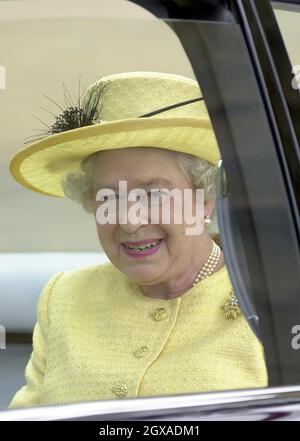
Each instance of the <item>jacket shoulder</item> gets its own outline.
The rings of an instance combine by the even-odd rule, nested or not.
[[[101,285],[105,284],[106,280],[108,283],[117,278],[122,277],[122,274],[110,261],[102,263],[93,265],[85,266],[72,270],[62,270],[63,273],[58,282],[57,286],[67,285],[72,284],[84,284],[88,283],[92,285],[94,283],[98,284],[101,280]]]
[[[104,295],[107,292],[120,281],[121,285],[124,276],[110,261],[104,263],[82,267],[72,270],[62,271],[60,276],[55,285],[51,295],[51,304],[55,303],[59,301],[64,303],[68,301],[74,302],[93,299],[101,293]]]

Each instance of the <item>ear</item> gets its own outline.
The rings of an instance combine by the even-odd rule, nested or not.
[[[215,206],[215,201],[214,199],[210,201],[205,203],[204,208],[204,216],[208,216],[211,217]]]

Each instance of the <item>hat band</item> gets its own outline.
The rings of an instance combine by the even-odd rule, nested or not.
[[[87,126],[93,124],[92,117],[95,113],[95,107],[90,111],[85,111],[84,113],[84,108],[80,107],[70,107],[64,111],[61,115],[55,117],[57,121],[50,127],[48,126],[49,130],[42,134],[37,136],[35,135],[30,137],[25,140],[25,144],[46,137],[50,134],[55,134],[75,129],[80,127]],[[193,103],[199,101],[204,100],[203,96],[197,98],[181,102],[164,107],[160,109],[155,110],[143,115],[136,117],[137,118],[141,118],[150,117],[157,114],[165,112],[172,109]],[[86,118],[83,118],[82,114],[86,114]],[[100,95],[98,95],[97,99],[100,100]],[[85,121],[84,125],[81,121]],[[93,120],[97,122],[97,119]],[[101,119],[99,120],[101,124]]]
[[[195,102],[200,101],[204,99],[203,97],[198,97],[200,98],[197,98],[182,102],[165,107],[151,112],[138,117],[139,118],[147,117],[155,115],[172,109],[185,105],[190,104]]]

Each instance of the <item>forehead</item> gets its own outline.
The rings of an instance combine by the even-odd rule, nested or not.
[[[133,163],[132,162],[145,164],[145,159],[159,164],[162,160],[166,160],[169,162],[173,162],[175,159],[175,152],[167,149],[152,147],[132,147],[128,148],[121,148],[110,150],[101,151],[96,154],[96,163],[100,165],[104,163],[111,164]]]
[[[157,185],[174,186],[180,177],[181,171],[178,166],[174,152],[165,149],[146,147],[134,147],[100,152],[96,155],[95,172],[95,181],[98,186],[112,188],[122,180],[127,181],[130,186],[143,187]]]

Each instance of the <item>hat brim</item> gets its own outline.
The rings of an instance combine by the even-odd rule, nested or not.
[[[16,180],[24,186],[34,191],[51,196],[61,197],[65,196],[60,183],[68,173],[80,171],[81,162],[88,156],[98,151],[109,150],[132,147],[157,147],[191,154],[202,158],[216,165],[220,159],[219,149],[210,120],[192,117],[155,118],[135,118],[123,120],[101,122],[100,124],[91,125],[49,136],[39,141],[33,143],[18,152],[12,159],[10,165],[10,171]]]

